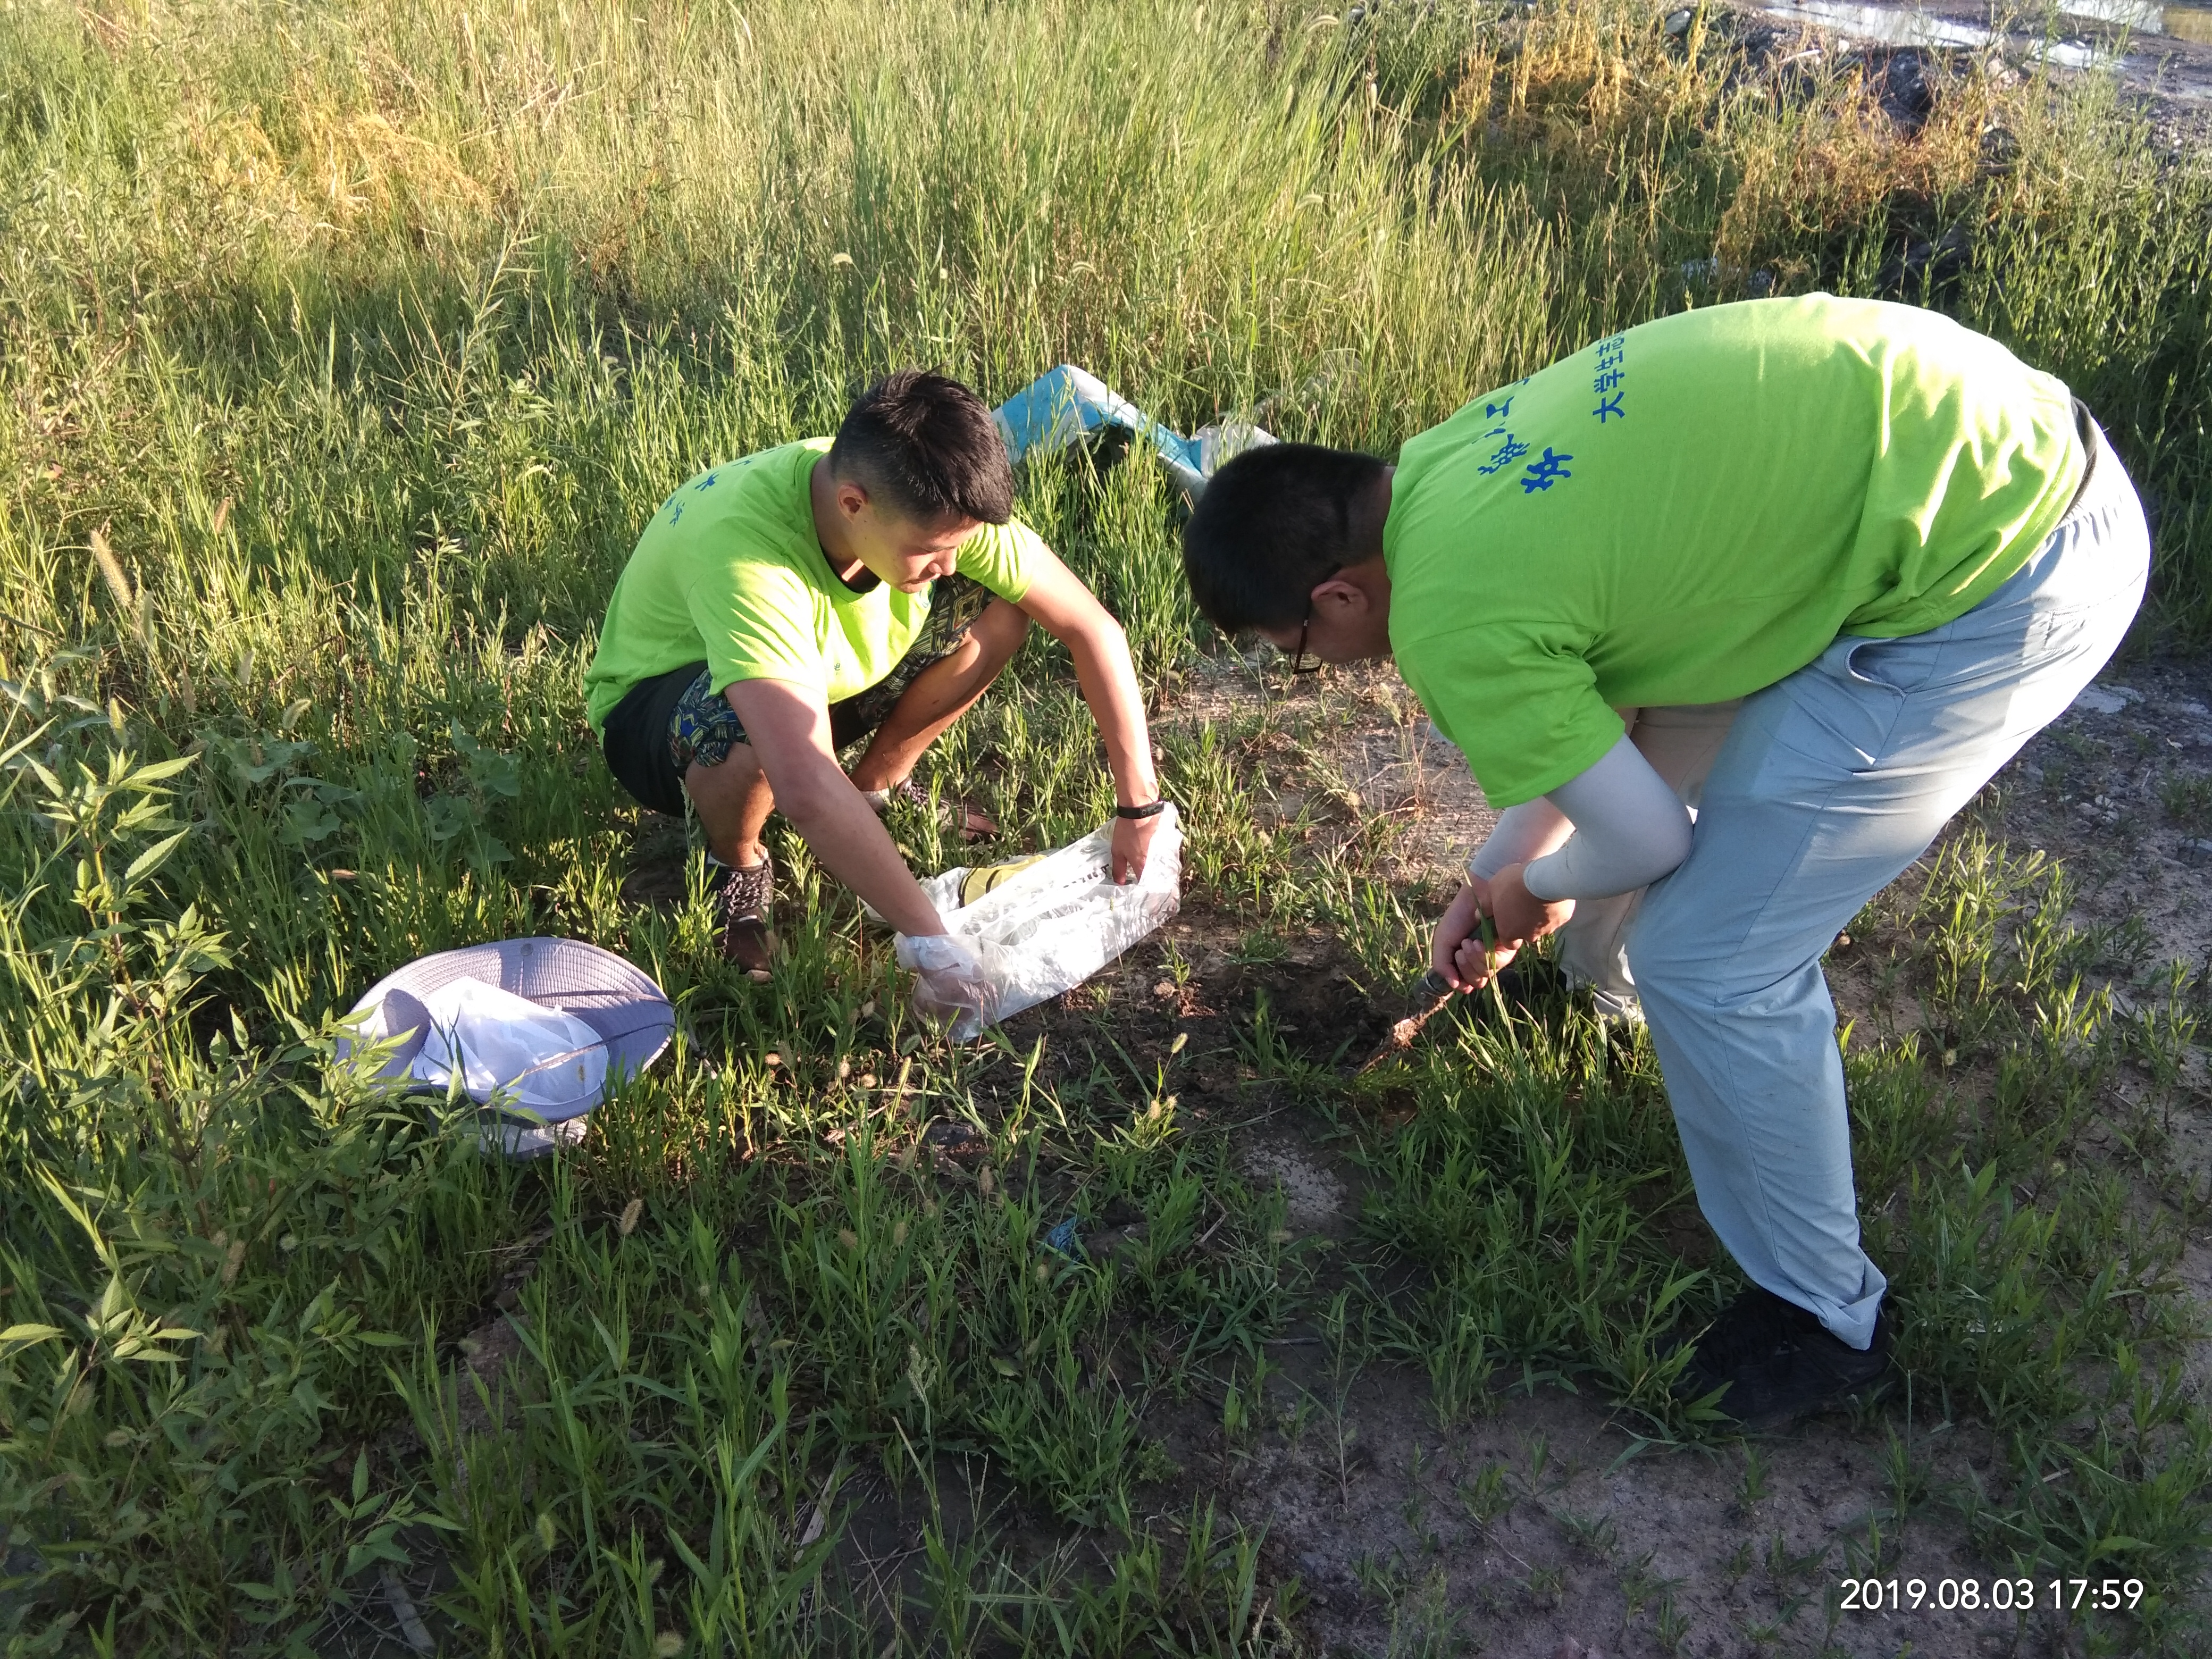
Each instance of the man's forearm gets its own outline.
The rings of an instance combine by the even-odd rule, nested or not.
[[[1553,791],[1548,798],[1575,826],[1577,833],[1553,852],[1529,864],[1523,877],[1530,894],[1546,900],[1604,897],[1636,890],[1673,871],[1690,854],[1692,823],[1688,810],[1626,736],[1599,762]]]
[[[1117,628],[1079,635],[1067,641],[1081,690],[1104,743],[1120,805],[1142,805],[1158,798],[1158,791],[1152,762],[1143,700],[1124,634]]]
[[[794,805],[784,804],[785,816],[803,836],[820,861],[902,934],[921,935],[943,933],[943,923],[875,812],[841,773],[834,783],[823,782]]]
[[[1572,835],[1574,826],[1553,802],[1541,796],[1504,810],[1468,867],[1469,877],[1486,882],[1509,864],[1525,864],[1556,850]]]

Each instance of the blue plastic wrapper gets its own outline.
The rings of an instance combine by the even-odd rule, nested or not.
[[[1275,441],[1270,434],[1246,422],[1226,421],[1204,428],[1188,439],[1170,430],[1081,368],[1064,363],[1051,369],[994,412],[1012,459],[1065,448],[1108,424],[1121,427],[1152,447],[1188,499],[1195,501],[1218,466],[1243,449]]]

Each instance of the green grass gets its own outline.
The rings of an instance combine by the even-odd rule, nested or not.
[[[1730,88],[1717,47],[1678,61],[1638,8],[1590,3],[1501,24],[1492,9],[1387,7],[1366,27],[1285,5],[431,6],[11,8],[0,14],[0,1520],[9,1653],[337,1652],[392,1568],[459,1653],[1299,1651],[1299,1592],[1175,1472],[1165,1425],[1202,1407],[1232,1439],[1268,1429],[1266,1340],[1307,1321],[1334,1357],[1305,1433],[1343,1460],[1360,1368],[1410,1367],[1447,1425],[1493,1411],[1506,1383],[1595,1392],[1660,1444],[1710,1436],[1668,1399],[1653,1335],[1729,1287],[1668,1242],[1687,1187],[1650,1061],[1576,1027],[1443,1030],[1378,1094],[1346,1093],[1328,1042],[1260,1006],[1227,1011],[1219,1052],[1170,1049],[1168,1015],[1101,999],[1075,1036],[951,1051],[912,1025],[884,944],[788,842],[788,964],[762,989],[714,961],[706,904],[625,897],[635,862],[672,858],[598,763],[577,693],[598,611],[650,507],[697,465],[831,426],[853,388],[895,362],[941,363],[995,398],[1072,359],[1182,425],[1250,408],[1281,433],[1380,447],[1601,331],[1750,284],[1869,291],[1900,245],[1969,226],[1976,257],[1935,301],[2065,376],[2098,410],[2160,505],[2160,573],[2142,644],[2210,638],[2212,171],[2160,158],[2106,90],[1966,85],[1915,144],[1863,121],[1847,83],[1794,105]],[[2171,1271],[2209,1200],[2166,1173],[2204,992],[2185,973],[2116,1012],[2095,941],[2063,927],[2057,873],[1969,838],[1880,917],[1893,1018],[1850,1039],[1862,1194],[1905,1306],[1912,1390],[1884,1432],[1978,1423],[2005,1449],[1985,1490],[1930,1492],[1994,1562],[2122,1562],[2158,1589],[2142,1618],[2091,1628],[2110,1651],[2189,1641],[2212,1431],[2172,1369],[2190,1317]],[[637,960],[678,999],[684,1035],[657,1071],[602,1109],[577,1156],[521,1171],[477,1158],[468,1123],[381,1094],[331,1061],[331,1017],[392,965],[443,946],[538,931],[593,939]],[[1378,997],[1400,982],[1428,896],[1390,885],[1390,823],[1321,859],[1305,838],[1349,806],[1326,788],[1288,825],[1255,817],[1255,779],[1292,780],[1315,734],[1269,706],[1162,732],[1164,775],[1188,817],[1190,896],[1264,963],[1291,933],[1329,929]],[[1206,643],[1182,594],[1165,483],[1141,461],[1098,476],[1079,460],[1028,471],[1022,508],[1126,620],[1146,678],[1170,699]],[[1042,641],[929,764],[1040,848],[1095,824],[1109,788],[1058,649]],[[1238,1119],[1282,1109],[1334,1118],[1368,1182],[1360,1237],[1340,1261],[1284,1236],[1282,1199],[1231,1155]],[[499,1303],[520,1310],[523,1346],[480,1399],[454,1346]],[[1040,1243],[1065,1215],[1147,1224],[1109,1262],[1073,1264]],[[868,1504],[892,1504],[918,1543],[884,1581],[844,1548]],[[1444,1651],[1454,1612],[1408,1574],[1397,1648]],[[921,1147],[937,1121],[971,1123],[985,1150],[957,1164]],[[897,827],[922,867],[961,857],[919,814]]]

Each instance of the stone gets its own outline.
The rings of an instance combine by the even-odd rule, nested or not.
[[[2072,707],[2075,709],[2110,715],[2122,713],[2132,703],[2141,700],[2142,694],[2129,687],[2092,684],[2082,690],[2076,697]]]

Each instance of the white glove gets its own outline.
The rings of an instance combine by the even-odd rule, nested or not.
[[[949,1024],[956,1038],[973,1037],[993,1017],[998,1000],[997,988],[981,955],[970,942],[945,934],[917,936],[900,934],[896,940],[896,956],[899,964],[917,975],[911,1000],[916,1012],[933,1024]]]

